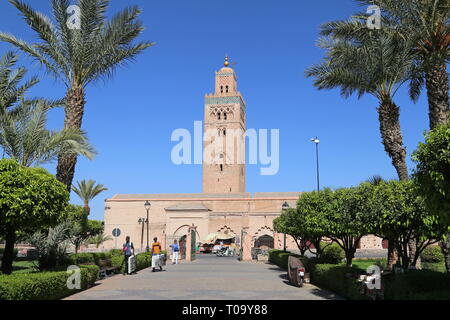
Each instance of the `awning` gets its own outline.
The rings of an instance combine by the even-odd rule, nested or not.
[[[211,233],[206,236],[204,240],[205,243],[208,243],[216,240],[217,238],[217,233],[215,232],[213,233]]]
[[[234,233],[226,231],[227,232],[218,232],[217,235],[217,239],[222,240],[226,240],[235,238],[237,236]]]

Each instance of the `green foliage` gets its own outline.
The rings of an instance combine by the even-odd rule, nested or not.
[[[335,243],[332,244],[327,246],[326,246],[323,251],[322,255],[320,258],[320,262],[322,263],[333,264],[337,264],[341,263],[345,256],[345,252],[344,251],[340,246]]]
[[[417,149],[412,156],[413,160],[418,164],[414,174],[414,177],[419,187],[420,192],[426,200],[426,205],[429,210],[438,214],[450,225],[450,133],[450,121],[446,124],[442,125],[427,133],[425,139],[425,143],[420,143]]]
[[[70,255],[70,259],[72,263],[76,265],[85,264],[94,264],[99,265],[99,261],[102,260],[112,259],[112,254],[109,252],[99,252],[97,253],[82,253],[74,254]]]
[[[107,188],[100,184],[96,185],[96,182],[93,180],[84,180],[77,182],[77,187],[73,186],[72,185],[72,190],[77,194],[84,203],[85,205],[85,211],[86,209],[88,216],[90,212],[89,203],[89,202],[102,192],[108,190]]]
[[[142,253],[136,254],[136,270],[138,271],[148,267],[151,265],[151,260],[152,256],[151,253],[143,252],[145,253]],[[112,255],[111,260],[113,266],[119,268],[120,272],[124,272],[125,266],[123,253],[120,255]],[[162,251],[162,253],[166,254],[166,251]]]
[[[67,248],[67,241],[70,236],[70,230],[71,226],[69,222],[65,222],[53,228],[50,228],[48,232],[44,233],[40,231],[33,234],[29,239],[28,242],[36,248],[38,255],[38,268],[41,270],[48,270],[60,266],[66,265],[68,261]]]
[[[17,8],[27,24],[36,34],[35,39],[39,39],[38,43],[33,44],[17,38],[11,34],[4,32],[0,32],[0,39],[13,45],[41,63],[56,79],[60,80],[69,88],[73,89],[86,87],[90,83],[105,77],[111,77],[116,68],[132,60],[146,49],[155,44],[147,41],[135,43],[133,42],[143,31],[142,23],[138,20],[141,10],[135,6],[123,10],[108,21],[106,13],[110,0],[85,0],[77,2],[81,10],[80,14],[83,18],[80,32],[75,32],[67,27],[68,17],[67,10],[70,3],[66,1],[52,1],[52,11],[55,21],[32,9],[28,4],[18,0],[9,0]]]
[[[416,241],[417,245],[417,251],[415,257],[416,260],[425,247],[442,239],[444,232],[447,230],[438,217],[430,213],[425,207],[422,199],[418,196],[416,187],[412,181],[390,181],[381,183],[377,186],[373,187],[373,191],[368,199],[370,219],[374,233],[393,242],[397,251],[404,269],[408,269],[409,264],[408,245],[409,241]]]
[[[355,300],[361,300],[366,298],[361,293],[361,285],[357,280],[359,275],[365,273],[365,271],[354,267],[338,266],[334,264],[314,264],[311,273],[311,282],[318,286],[332,291],[345,298]]]
[[[59,272],[45,272],[26,274],[13,274],[8,276],[4,275],[0,275],[0,300],[54,300],[63,298],[79,291],[79,290],[72,290],[67,288],[67,280],[70,274],[64,271]],[[99,269],[97,266],[80,266],[81,276],[81,290],[84,290],[90,287],[95,283]]]
[[[387,276],[383,277],[385,290],[385,299],[394,300],[432,300],[440,299],[445,300],[450,299],[450,274],[427,270],[415,270],[404,274],[397,274],[394,276]]]
[[[67,205],[69,198],[69,194],[63,184],[56,180],[54,176],[49,173],[45,170],[40,168],[27,168],[20,165],[15,161],[2,159],[0,162],[0,226],[8,228],[11,227],[16,231],[32,232],[38,229],[52,226],[58,222]],[[4,228],[0,228],[0,232],[5,232]]]
[[[431,246],[424,249],[420,256],[422,260],[422,262],[436,263],[440,263],[444,262],[444,254],[442,253],[442,249],[438,246]]]
[[[43,169],[37,168],[29,168],[19,165],[16,161],[2,159],[0,162],[0,232],[6,239],[6,246],[11,248],[16,238],[16,233],[26,233],[30,234],[43,228],[47,228],[57,224],[61,219],[69,199],[69,194],[64,185],[55,179],[55,177]],[[5,258],[5,254],[2,261],[2,271],[9,274],[12,270],[12,259]]]
[[[123,255],[123,251],[120,249],[112,249],[108,252],[110,252],[112,256],[118,256]]]

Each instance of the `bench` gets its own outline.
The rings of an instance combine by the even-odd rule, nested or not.
[[[107,260],[99,260],[99,268],[100,266],[99,277],[101,279],[106,278],[109,274],[114,273],[118,270],[119,270],[119,267],[116,267],[112,266],[112,263],[110,259],[105,259]]]

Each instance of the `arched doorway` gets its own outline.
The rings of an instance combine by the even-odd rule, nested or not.
[[[252,244],[251,255],[253,260],[257,260],[259,255],[268,256],[268,250],[275,248],[274,230],[267,226],[259,228],[252,238]]]
[[[180,259],[186,259],[186,240],[189,229],[193,226],[187,225],[183,225],[176,229],[176,231],[171,235],[173,236],[168,237],[168,245],[174,244],[173,243],[175,239],[179,243],[180,249]],[[197,230],[195,230],[195,239],[200,239],[200,237]],[[169,251],[168,254],[171,254],[169,246],[167,249]]]
[[[257,248],[264,250],[274,249],[274,237],[266,234],[264,234],[257,238],[255,241],[254,247]]]

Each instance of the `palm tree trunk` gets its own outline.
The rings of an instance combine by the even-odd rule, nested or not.
[[[65,129],[81,129],[84,112],[85,100],[85,92],[84,88],[69,88],[66,94],[65,121],[64,126]],[[68,191],[70,192],[75,171],[77,159],[77,155],[60,155],[58,159],[57,171],[56,178],[67,186]]]
[[[403,144],[403,140],[400,125],[400,109],[396,104],[389,99],[384,99],[386,100],[381,102],[379,107],[377,110],[379,115],[380,129],[383,144],[385,149],[392,161],[392,163],[396,170],[400,180],[408,180],[409,178],[406,160],[406,150]]]
[[[389,98],[381,102],[379,107],[377,110],[379,115],[380,131],[384,147],[389,156],[392,160],[392,163],[396,170],[400,180],[408,180],[409,178],[406,160],[406,150],[403,145],[403,141],[400,124],[400,111],[398,106]],[[396,263],[397,257],[392,241],[389,241],[388,252],[388,266],[391,268]]]
[[[445,61],[438,63],[432,64],[426,73],[426,84],[429,107],[429,115],[430,129],[433,129],[440,124],[447,123],[450,119],[448,94],[449,90],[448,79],[448,75]]]

